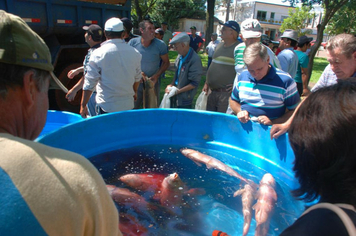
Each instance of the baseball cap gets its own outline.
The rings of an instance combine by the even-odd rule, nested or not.
[[[262,33],[262,32],[261,26],[258,20],[254,19],[247,19],[241,23],[241,31],[243,38],[257,38],[261,37]]]
[[[133,25],[130,19],[129,19],[125,17],[123,18],[121,18],[121,20],[123,23],[124,27],[126,30],[126,31],[130,32],[132,30],[133,26]]]
[[[124,26],[122,21],[119,18],[113,17],[109,19],[108,19],[105,24],[105,31],[118,32],[120,32],[124,30]]]
[[[168,25],[168,23],[167,22],[163,22],[160,24],[164,25]]]
[[[217,33],[213,33],[210,35],[214,36],[217,36]]]
[[[192,29],[196,30],[196,27],[195,26],[191,26],[190,29]]]
[[[103,33],[102,29],[99,25],[93,24],[88,26],[82,26],[83,30],[87,31],[89,35],[91,35],[94,41],[101,41]]]
[[[304,35],[300,37],[298,43],[298,47],[299,45],[302,46],[306,43],[308,43],[312,41],[313,39],[312,37],[308,37]]]
[[[283,32],[283,33],[281,37],[282,38],[288,38],[298,42],[298,34],[295,30],[287,29]]]
[[[49,72],[51,76],[58,86],[65,92],[68,92],[67,88],[60,82],[53,72],[54,68],[51,62],[51,55],[49,50],[42,38],[29,27],[25,21],[18,16],[8,13],[0,9],[0,62],[4,63],[17,65],[44,70]],[[50,87],[53,87],[52,82]]]
[[[157,33],[161,35],[164,35],[164,33],[163,29],[159,28],[158,27],[155,31],[155,33]]]
[[[229,27],[236,31],[238,33],[240,32],[240,28],[239,24],[235,21],[228,21],[223,24],[222,25]]]
[[[178,34],[174,37],[173,38],[170,42],[170,44],[180,43],[185,42],[190,42],[190,38],[188,34],[184,32],[182,32]]]

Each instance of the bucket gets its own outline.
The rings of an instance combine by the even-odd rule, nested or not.
[[[236,116],[213,112],[178,109],[144,109],[105,114],[65,126],[38,139],[38,142],[54,147],[68,150],[81,154],[90,160],[93,157],[120,149],[129,149],[137,146],[164,145],[172,145],[197,149],[201,148],[227,154],[231,156],[223,162],[232,166],[236,165],[235,157],[240,157],[245,161],[273,175],[278,182],[282,182],[290,190],[296,188],[298,184],[294,177],[292,166],[294,155],[289,143],[287,134],[281,136],[277,139],[270,140],[270,127],[252,122],[244,124],[239,121]],[[294,202],[293,211],[289,219],[282,219],[288,223],[277,228],[275,234],[277,235],[297,218],[303,212],[303,207],[299,202]],[[224,229],[216,229],[216,224],[214,229],[224,231]],[[284,194],[290,194],[288,190]],[[285,204],[290,204],[287,200]],[[242,235],[239,231],[237,235]]]

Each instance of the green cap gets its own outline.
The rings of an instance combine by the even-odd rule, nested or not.
[[[54,68],[51,62],[51,55],[49,50],[43,39],[36,34],[26,23],[26,22],[16,15],[10,14],[0,9],[0,62],[19,65],[34,68],[41,69],[47,71],[52,72]]]

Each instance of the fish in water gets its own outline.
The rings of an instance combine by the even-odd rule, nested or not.
[[[160,174],[139,173],[141,174],[127,174],[120,177],[119,179],[124,183],[130,187],[141,191],[148,192],[153,192],[155,193],[160,190],[163,181],[166,176],[161,174]]]
[[[141,224],[137,218],[129,214],[125,213],[120,213],[119,216],[119,228],[123,235],[128,236],[139,236],[148,235],[148,229]]]
[[[274,188],[276,184],[275,180],[271,174],[267,173],[262,178],[260,182],[259,188],[256,195],[257,203],[252,207],[255,211],[255,215],[256,225],[255,235],[260,236],[267,235],[268,230],[272,212],[274,208],[275,204],[277,200],[277,195]]]
[[[145,198],[135,193],[130,191],[129,189],[124,188],[120,188],[113,185],[107,185],[107,188],[113,200],[120,205],[123,205],[127,207],[131,207],[138,211],[145,211],[148,209],[155,209],[157,208],[148,202],[147,202]]]
[[[198,165],[200,166],[204,163],[208,169],[216,169],[222,171],[247,183],[251,184],[252,186],[256,186],[256,185],[253,181],[249,180],[248,180],[243,177],[230,167],[225,164],[222,162],[212,157],[195,150],[191,149],[182,149],[180,150],[182,154],[190,159]]]
[[[155,85],[152,80],[151,80],[143,73],[142,72],[143,80],[143,107],[146,108],[158,108],[158,103],[156,94],[155,89]]]
[[[252,185],[246,184],[245,184],[243,189],[238,190],[232,195],[235,197],[239,195],[241,195],[242,204],[242,208],[244,220],[243,231],[243,236],[247,235],[249,230],[252,218],[252,206],[255,199],[255,197],[256,189],[251,186]]]
[[[161,205],[162,205],[172,210],[173,208],[173,212],[178,213],[181,211],[178,208],[183,206],[186,205],[184,198],[185,195],[201,195],[205,194],[205,190],[204,189],[194,188],[190,189],[186,186],[177,173],[173,173],[164,178],[160,191],[156,194],[155,198],[160,200]]]

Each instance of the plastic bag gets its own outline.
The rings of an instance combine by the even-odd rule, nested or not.
[[[160,105],[159,108],[170,108],[170,99],[168,95],[170,94],[166,93],[165,93],[162,100]]]
[[[206,93],[207,92],[202,91],[200,95],[198,97],[196,101],[195,108],[197,110],[206,110],[207,103],[207,99],[208,97]]]

